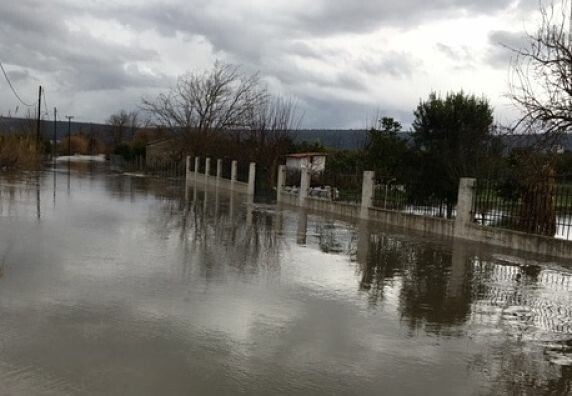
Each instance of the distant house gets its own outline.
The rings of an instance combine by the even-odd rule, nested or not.
[[[286,166],[287,170],[292,171],[300,171],[303,169],[310,169],[312,173],[319,173],[324,172],[326,163],[327,154],[323,153],[315,152],[310,152],[308,153],[301,153],[291,154],[286,156]]]

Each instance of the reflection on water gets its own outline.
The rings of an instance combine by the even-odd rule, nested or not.
[[[191,185],[185,190],[177,181],[117,175],[86,164],[79,168],[1,179],[0,193],[0,394],[185,394],[192,393],[431,394],[567,394],[572,388],[572,272],[569,265],[507,255],[472,246],[396,232],[363,222],[351,224],[332,217],[253,203],[241,195],[225,193],[214,186]]]

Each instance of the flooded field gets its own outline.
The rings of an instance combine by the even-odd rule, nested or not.
[[[268,394],[374,394],[378,395],[569,394],[572,388],[572,265],[435,239],[264,204],[249,205],[241,196],[198,187],[185,191],[180,182],[113,174],[87,169],[47,172],[37,176],[2,179],[0,188],[0,394],[23,395],[103,394],[107,395]]]

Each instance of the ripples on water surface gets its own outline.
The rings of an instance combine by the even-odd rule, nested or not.
[[[47,172],[38,176],[2,179],[0,189],[0,394],[170,394],[240,393],[257,394],[391,394],[425,395],[570,393],[572,384],[572,273],[570,264],[513,256],[499,251],[419,237],[371,225],[348,222],[268,205],[247,205],[241,196],[197,188],[184,192],[179,182],[115,175],[86,168],[71,172]]]

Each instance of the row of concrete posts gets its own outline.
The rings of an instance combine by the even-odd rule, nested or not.
[[[204,166],[204,174],[199,173],[201,157],[194,157],[194,171],[191,171],[192,156],[186,156],[186,184],[189,185],[192,181],[196,182],[200,181],[201,176],[205,184],[207,184],[214,179],[217,186],[219,185],[221,181],[226,181],[230,182],[230,189],[234,189],[234,186],[241,190],[244,188],[238,188],[246,185],[246,193],[251,196],[254,196],[255,192],[256,172],[256,162],[250,162],[249,167],[248,182],[244,182],[238,181],[238,161],[234,160],[231,163],[231,176],[230,180],[223,177],[223,159],[217,159],[216,164],[216,176],[211,176],[211,158],[205,158]]]
[[[363,175],[361,203],[359,205],[312,197],[309,196],[311,177],[310,169],[302,169],[299,189],[297,195],[285,191],[286,175],[286,166],[280,166],[277,181],[277,202],[292,205],[307,209],[360,218],[364,220],[371,220],[389,225],[487,244],[562,258],[572,259],[572,242],[556,238],[524,233],[500,228],[480,225],[474,222],[474,209],[476,180],[471,178],[461,178],[459,186],[455,220],[426,216],[422,216],[374,207],[375,171],[365,171]],[[222,177],[223,161],[217,160],[216,176],[210,176],[211,159],[206,158],[204,175],[191,171],[191,158],[187,156],[186,171],[186,181],[187,185],[201,181],[206,185],[216,184],[216,187],[240,193],[248,194],[251,203],[255,192],[256,163],[250,163],[248,183],[237,181],[238,161],[231,161],[231,180]],[[194,158],[195,171],[199,169],[200,158]]]
[[[460,182],[455,222],[456,236],[463,237],[467,237],[465,231],[468,225],[473,223],[473,217],[472,213],[476,180],[474,179],[462,178]],[[375,171],[364,171],[363,174],[361,203],[358,212],[359,217],[366,220],[371,218],[370,209],[382,210],[374,207],[375,179]],[[307,207],[308,193],[310,189],[311,171],[310,169],[305,168],[301,170],[300,186],[296,204],[302,207]],[[277,184],[277,203],[283,202],[283,197],[286,178],[286,167],[282,165],[279,169]]]
[[[367,210],[371,207],[373,207],[375,176],[375,172],[371,171],[364,171],[363,173],[361,207],[361,217],[367,216]],[[310,189],[311,173],[310,169],[304,168],[301,171],[300,186],[298,194],[298,205],[304,206],[308,197],[308,193]],[[277,181],[277,202],[281,202],[286,180],[286,173],[287,171],[285,165],[279,166],[279,171]]]

